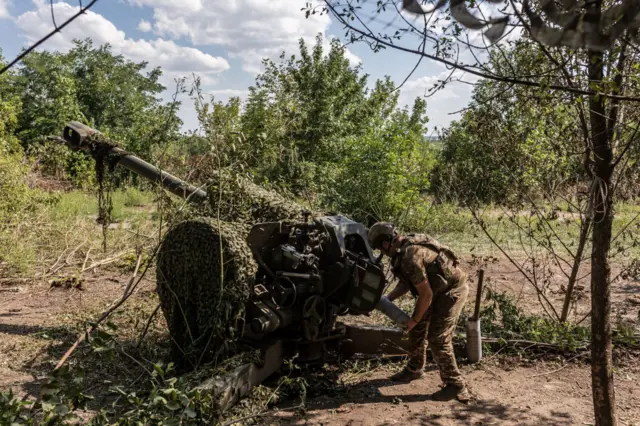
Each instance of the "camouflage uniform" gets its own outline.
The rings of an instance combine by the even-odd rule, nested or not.
[[[467,275],[457,267],[448,266],[445,260],[438,252],[451,251],[427,236],[409,236],[409,239],[392,259],[394,272],[398,278],[408,284],[413,294],[417,296],[415,286],[428,278],[433,294],[432,302],[423,317],[409,333],[410,345],[410,358],[406,369],[411,372],[422,372],[426,362],[426,351],[428,342],[444,383],[465,388],[465,382],[457,366],[452,343],[453,335],[459,315],[466,301],[468,292]],[[421,242],[431,243],[431,247],[414,244]]]

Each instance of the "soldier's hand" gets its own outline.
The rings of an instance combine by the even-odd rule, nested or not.
[[[405,330],[408,334],[417,324],[417,322],[411,318],[407,323],[405,327]]]

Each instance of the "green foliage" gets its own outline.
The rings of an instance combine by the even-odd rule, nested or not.
[[[322,36],[318,35],[315,46],[310,52],[304,41],[300,40],[300,58],[293,55],[287,59],[283,51],[278,64],[270,60],[264,60],[265,72],[257,77],[255,86],[251,87],[242,121],[243,132],[250,143],[259,139],[255,159],[257,168],[268,180],[289,185],[296,191],[321,185],[322,169],[339,160],[344,149],[344,137],[363,135],[378,113],[385,114],[385,107],[390,111],[396,99],[390,95],[391,82],[379,83],[372,94],[368,96],[366,85],[367,76],[361,76],[359,67],[351,68],[344,50],[337,40],[333,41],[326,55],[322,45]]]
[[[93,352],[103,354],[107,360],[112,361],[114,357],[115,343],[114,334],[117,330],[117,326],[112,322],[108,321],[104,326],[98,325],[95,330],[91,335],[89,343]],[[89,323],[90,326],[94,326],[94,323]]]
[[[80,186],[87,187],[95,184],[92,161],[84,155],[46,142],[44,138],[50,135],[60,135],[65,125],[72,120],[80,121],[98,129],[103,133],[117,140],[125,149],[147,158],[151,155],[153,147],[161,143],[168,143],[177,138],[181,122],[176,114],[179,102],[163,104],[159,95],[166,89],[159,82],[162,72],[158,67],[145,73],[146,62],[137,63],[127,60],[122,56],[113,54],[109,45],[94,47],[90,39],[74,42],[74,47],[66,53],[54,52],[34,52],[25,58],[21,66],[3,85],[0,80],[0,90],[7,90],[20,100],[21,107],[16,113],[15,132],[28,154],[39,158],[44,172],[62,179],[70,179]],[[119,171],[120,179],[128,175]],[[182,85],[178,81],[177,90],[182,90]]]
[[[462,213],[459,208],[451,204],[446,204],[442,203],[438,204],[431,203],[426,200],[420,200],[412,204],[410,209],[407,209],[400,223],[405,230],[409,232],[425,232],[432,235],[443,234],[462,234],[470,232],[471,228],[471,217]]]
[[[502,293],[486,290],[486,303],[480,311],[480,318],[483,336],[487,337],[498,338],[500,344],[523,351],[527,346],[535,352],[548,353],[552,351],[557,353],[570,354],[587,350],[591,341],[591,332],[590,327],[573,324],[569,322],[562,323],[538,315],[526,313],[516,306],[512,298],[506,292]],[[615,345],[630,348],[638,348],[639,340],[632,327],[625,324],[619,319],[615,326],[615,330],[612,336]],[[458,330],[466,330],[466,318],[461,315],[457,326]],[[511,346],[510,342],[521,342],[522,345]],[[491,352],[491,348],[485,344],[487,351]]]
[[[454,123],[444,132],[442,149],[437,166],[433,172],[432,187],[434,193],[439,200],[460,201],[470,204],[477,203],[509,203],[553,192],[576,181],[581,175],[581,157],[573,154],[581,149],[584,140],[575,128],[577,120],[575,105],[547,91],[508,85],[506,83],[484,80],[475,88],[471,104],[460,120]],[[540,66],[545,63],[538,48],[524,42],[505,53],[496,53],[492,65],[498,71],[510,60],[523,74],[534,74],[542,71]]]
[[[14,134],[18,124],[18,115],[22,107],[20,96],[9,86],[13,78],[11,74],[7,73],[0,76],[0,147],[7,152],[12,153],[20,153],[20,147],[19,141]],[[4,65],[2,58],[0,55],[0,65]]]
[[[423,100],[417,98],[410,114],[406,108],[392,113],[388,121],[370,129],[364,136],[348,139],[346,152],[340,164],[339,171],[332,185],[326,189],[326,201],[328,205],[338,210],[349,212],[356,220],[367,222],[384,219],[400,222],[410,208],[422,201],[420,194],[429,188],[428,173],[434,162],[434,153],[431,146],[423,139],[426,105]]]
[[[104,134],[117,141],[128,150],[144,156],[149,156],[151,146],[166,141],[166,137],[174,137],[182,122],[175,114],[179,103],[163,105],[159,96],[166,88],[158,82],[162,72],[158,67],[144,73],[148,64],[144,62],[137,63],[127,60],[121,55],[114,55],[109,44],[94,48],[90,39],[75,42],[75,47],[64,56],[64,61],[70,64],[70,71],[76,84],[76,98],[81,112],[87,119],[89,125],[98,129]]]
[[[70,369],[66,364],[58,369],[53,371],[47,375],[47,380],[43,385],[41,390],[42,400],[36,407],[41,409],[43,418],[43,423],[51,425],[66,424],[71,421],[78,420],[78,417],[75,411],[81,409],[85,409],[88,402],[94,398],[84,394],[84,371],[79,368]]]
[[[11,92],[7,82],[12,76],[2,75],[0,79],[0,259],[15,267],[19,270],[23,270],[25,262],[29,257],[21,245],[16,245],[12,238],[14,226],[23,220],[40,205],[53,199],[47,196],[40,191],[30,188],[27,183],[30,170],[29,160],[24,157],[22,148],[14,134],[18,123],[18,116],[21,106],[20,98]]]
[[[31,142],[45,136],[60,134],[65,122],[72,120],[85,121],[77,100],[77,95],[76,91],[77,83],[73,77],[69,64],[64,55],[44,51],[35,53],[26,57],[13,82],[16,93],[21,93],[22,107],[19,116],[17,134],[20,139],[26,142]]]
[[[505,293],[500,293],[489,291],[487,296],[491,302],[481,310],[480,315],[482,323],[483,333],[506,340],[517,339],[549,344],[558,345],[560,349],[574,352],[579,349],[584,349],[590,338],[590,332],[588,328],[567,323],[562,323],[535,315],[527,315],[517,308],[510,297]]]
[[[185,391],[182,387],[184,379],[173,376],[173,366],[170,362],[165,368],[162,364],[154,364],[150,379],[151,387],[150,392],[128,392],[118,386],[112,387],[112,392],[123,398],[125,407],[115,424],[109,421],[109,411],[104,409],[92,420],[91,425],[106,425],[110,424],[127,425],[145,424],[168,425],[175,425],[182,424],[191,425],[199,424],[200,420],[210,416],[211,398],[198,391]]]
[[[359,220],[400,219],[410,205],[420,202],[420,193],[429,188],[428,174],[435,160],[434,151],[424,137],[426,121],[426,101],[417,98],[411,108],[397,109],[398,92],[390,78],[376,81],[371,89],[367,88],[368,75],[362,74],[360,66],[351,67],[344,50],[335,39],[326,52],[321,34],[311,50],[301,39],[299,47],[299,56],[282,54],[279,62],[264,60],[265,71],[258,76],[242,109],[238,98],[232,98],[226,104],[213,100],[206,104],[199,95],[195,102],[204,135],[185,137],[181,155],[195,155],[189,164],[197,171],[189,175],[197,181],[206,181],[210,175],[201,175],[202,171],[228,167],[248,172],[261,184],[286,190],[312,204],[343,212]]]
[[[18,140],[14,135],[18,120],[18,116],[21,106],[20,98],[10,91],[6,81],[11,76],[1,75],[0,80],[0,227],[10,222],[12,218],[28,204],[30,192],[25,182],[29,169],[22,157],[23,153]]]
[[[21,155],[11,153],[5,144],[0,139],[0,224],[7,224],[31,203],[29,202],[30,190],[25,181],[28,171],[28,165],[24,163]]]
[[[29,412],[28,408],[32,403],[29,401],[20,401],[14,397],[12,390],[11,389],[7,392],[0,392],[0,425],[4,426],[7,425],[34,425],[34,420],[29,417]]]
[[[31,144],[27,146],[27,152],[30,157],[37,159],[38,170],[45,175],[53,177],[59,180],[70,180],[78,187],[84,189],[89,189],[94,187],[96,183],[95,165],[92,160],[82,153],[77,151],[72,151],[64,145],[49,141],[41,140],[40,142]]]
[[[173,364],[155,363],[151,372],[147,388],[141,387],[135,391],[128,391],[120,386],[112,386],[111,391],[117,398],[110,409],[104,408],[89,422],[93,426],[116,425],[123,426],[144,424],[167,425],[223,424],[230,418],[243,417],[247,411],[257,414],[284,398],[300,398],[300,409],[304,407],[307,385],[303,377],[282,376],[277,382],[274,390],[259,385],[253,389],[248,400],[244,400],[228,412],[221,412],[220,402],[211,391],[193,385],[187,376],[176,377]],[[284,363],[292,370],[298,368],[289,360]],[[222,373],[221,369],[216,373]]]
[[[151,201],[149,192],[144,192],[135,187],[127,187],[123,192],[123,205],[127,207],[141,207],[150,204]]]
[[[244,105],[235,97],[224,103],[214,100],[204,102],[197,81],[194,88],[197,113],[203,133],[178,136],[180,121],[174,113],[179,103],[162,104],[158,96],[164,88],[157,82],[162,72],[157,68],[145,73],[146,63],[134,63],[112,53],[109,45],[94,47],[90,40],[78,41],[68,53],[37,52],[29,56],[3,87],[16,103],[9,133],[18,135],[29,156],[37,158],[40,171],[61,180],[68,180],[85,189],[96,187],[96,175],[94,162],[83,154],[45,140],[46,136],[58,133],[69,120],[83,121],[117,141],[126,149],[151,161],[157,157],[162,167],[197,184],[207,183],[213,171],[226,167],[251,177],[258,183],[286,191],[316,207],[321,205],[365,221],[388,219],[403,221],[412,207],[423,204],[422,194],[429,188],[429,173],[435,162],[435,152],[424,136],[427,122],[425,101],[418,98],[410,108],[396,109],[399,93],[388,76],[367,88],[368,75],[358,66],[352,67],[341,44],[334,39],[327,50],[323,45],[323,37],[319,35],[313,47],[300,40],[299,54],[286,57],[284,51],[279,61],[264,60],[265,71],[258,76]],[[141,190],[152,186],[117,168],[115,184],[132,183]],[[138,193],[130,192],[124,206],[140,205],[143,201]],[[185,90],[179,82],[177,94]]]

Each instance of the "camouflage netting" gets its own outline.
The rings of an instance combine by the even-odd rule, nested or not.
[[[214,358],[216,354],[223,353],[229,343],[233,341],[235,325],[244,312],[244,305],[250,293],[250,282],[256,271],[256,266],[245,240],[249,229],[246,225],[221,222],[208,218],[197,218],[178,223],[168,231],[158,252],[157,265],[157,287],[162,309],[172,338],[173,355],[176,365],[187,369],[199,363]]]
[[[228,221],[245,223],[252,225],[256,223],[263,222],[286,220],[301,220],[304,207],[297,203],[289,200],[277,192],[268,190],[250,181],[246,176],[226,170],[212,174],[207,191],[212,214],[217,217],[218,211],[221,218]]]
[[[119,155],[111,153],[111,149],[116,148],[123,148],[115,142],[100,133],[94,133],[89,136],[84,143],[88,148],[90,154],[95,162],[96,179],[98,184],[98,215],[97,222],[102,225],[103,239],[103,250],[107,252],[107,230],[111,222],[113,205],[111,195],[114,184],[114,170],[119,159]]]

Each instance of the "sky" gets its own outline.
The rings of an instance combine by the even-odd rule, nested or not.
[[[277,59],[283,50],[289,54],[297,54],[300,37],[313,46],[317,34],[321,32],[326,43],[333,37],[343,37],[346,30],[327,15],[306,17],[302,9],[306,0],[99,0],[93,8],[42,45],[41,49],[62,52],[69,49],[73,39],[91,38],[98,45],[110,43],[114,52],[137,62],[147,61],[150,67],[161,66],[164,71],[162,82],[167,88],[162,98],[170,100],[175,88],[174,78],[200,76],[203,92],[223,101],[232,96],[245,97],[256,76],[262,70],[261,58]],[[53,29],[50,0],[0,0],[0,49],[5,60],[10,60],[26,47]],[[361,64],[364,72],[370,75],[369,86],[388,75],[398,84],[407,77],[418,59],[413,54],[389,50],[375,53],[365,44],[348,45],[348,56],[352,64]],[[436,127],[443,128],[460,115],[453,113],[467,106],[473,86],[465,83],[453,82],[426,100],[430,134]],[[449,72],[441,64],[425,59],[401,88],[400,105],[408,105]],[[192,102],[188,97],[182,97],[182,106],[179,114],[183,121],[183,130],[195,130],[198,124]],[[53,8],[58,24],[77,11],[79,0],[54,0]]]

